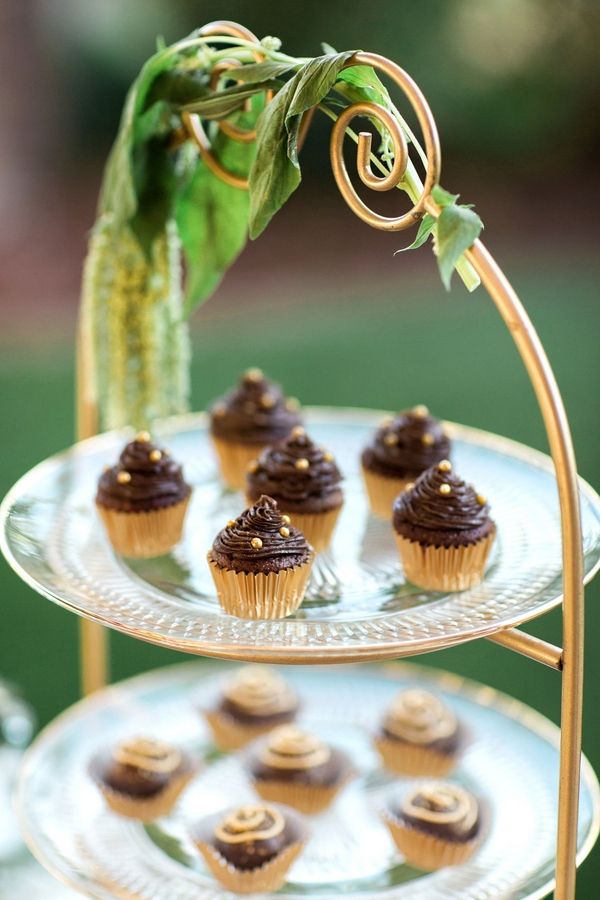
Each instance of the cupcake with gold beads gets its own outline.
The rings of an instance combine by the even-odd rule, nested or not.
[[[490,516],[490,510],[485,497],[456,475],[449,460],[444,460],[423,474],[416,482],[397,497],[393,507],[393,527],[405,574],[408,580],[421,588],[438,591],[461,591],[478,585],[483,577],[486,563],[496,535],[496,527]]]
[[[222,478],[231,489],[240,490],[244,488],[248,465],[268,446],[285,438],[295,426],[300,424],[299,403],[293,398],[286,398],[279,385],[267,380],[260,369],[252,368],[245,372],[236,388],[216,401],[209,409],[211,439],[219,462]]]
[[[427,469],[450,455],[450,441],[441,423],[429,414],[427,407],[419,405],[384,420],[361,456],[362,472],[372,512],[379,517],[390,520],[394,499],[409,483],[413,482]]]
[[[116,465],[105,469],[99,480],[96,497],[96,506],[111,542],[117,552],[128,557],[151,557],[165,554],[175,546],[181,538],[185,516],[191,493],[191,487],[185,482],[181,468],[167,450],[152,443],[148,432],[141,432],[123,450]]]

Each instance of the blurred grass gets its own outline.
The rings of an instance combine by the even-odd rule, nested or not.
[[[437,415],[504,434],[545,450],[544,434],[531,390],[511,340],[483,290],[469,296],[459,288],[447,296],[432,282],[399,282],[397,286],[374,287],[367,296],[347,290],[343,298],[325,292],[302,303],[301,291],[278,306],[243,306],[216,317],[198,314],[193,370],[194,408],[200,408],[234,381],[239,370],[257,364],[305,403],[365,406],[396,409],[422,401]],[[599,420],[596,392],[600,370],[598,351],[598,268],[591,264],[574,272],[554,264],[510,272],[538,329],[556,373],[570,416],[581,475],[599,486],[600,464],[596,448]],[[28,467],[70,443],[73,427],[73,364],[71,347],[41,347],[37,350],[5,346],[0,359],[0,418],[5,428],[0,486],[3,493]],[[2,564],[0,570],[3,613],[0,634],[0,672],[20,685],[37,710],[42,725],[78,697],[76,618],[36,596]],[[557,722],[559,715],[559,676],[483,640],[426,657],[425,662],[485,681],[533,705]],[[594,652],[594,638],[600,634],[600,583],[587,589],[587,684],[584,747],[596,769],[600,770],[600,729],[594,693],[600,678],[600,660]],[[113,634],[113,675],[115,679],[181,659],[178,655]],[[593,897],[600,874],[600,855],[596,852],[581,874],[579,896]],[[556,611],[534,625],[532,631],[559,644],[560,620]]]

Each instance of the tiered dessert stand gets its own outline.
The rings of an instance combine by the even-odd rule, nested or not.
[[[576,865],[590,851],[600,828],[600,794],[596,778],[581,752],[583,664],[583,586],[600,566],[600,497],[577,476],[569,428],[558,387],[543,349],[519,299],[485,247],[477,240],[466,255],[493,299],[520,352],[541,409],[552,458],[501,437],[448,422],[457,467],[490,498],[499,536],[482,585],[451,596],[424,592],[405,582],[387,525],[370,518],[360,484],[358,454],[383,413],[348,409],[307,409],[309,432],[334,452],[345,475],[346,502],[331,551],[318,558],[306,601],[296,615],[280,621],[241,621],[221,613],[205,563],[205,550],[225,520],[241,511],[241,496],[223,491],[209,453],[206,417],[201,414],[156,423],[155,434],[170,446],[195,489],[184,540],[168,557],[131,562],[116,557],[98,525],[92,499],[101,466],[115,458],[128,434],[110,433],[95,437],[95,408],[86,377],[86,346],[80,345],[80,443],[34,468],[15,485],[2,506],[3,551],[15,571],[39,593],[82,616],[81,645],[84,694],[91,694],[47,728],[30,749],[21,774],[18,804],[24,834],[35,855],[56,876],[91,897],[214,898],[224,895],[190,848],[186,824],[203,813],[252,796],[236,757],[219,757],[197,779],[174,814],[148,827],[109,814],[86,774],[87,759],[100,742],[147,731],[208,752],[209,741],[196,705],[217,692],[228,667],[218,663],[178,666],[107,688],[106,626],[159,645],[202,656],[299,666],[285,672],[304,697],[306,720],[350,747],[362,776],[332,811],[314,822],[311,844],[291,872],[284,892],[321,899],[342,892],[360,897],[539,898],[553,889],[558,900],[574,897]],[[399,684],[428,682],[455,706],[472,737],[457,777],[484,798],[490,824],[482,847],[467,865],[426,875],[408,867],[394,852],[375,812],[394,785],[377,770],[368,736]],[[445,647],[484,637],[558,671],[562,679],[561,730],[518,702],[456,677],[407,665],[314,669],[313,664],[385,661]],[[409,99],[423,132],[428,157],[424,192],[409,214],[389,219],[370,210],[352,187],[341,151],[345,128],[355,115],[365,115],[392,127],[376,104],[355,104],[339,117],[331,138],[331,161],[337,184],[353,212],[373,227],[393,232],[415,224],[424,212],[440,215],[430,191],[439,180],[440,154],[436,125],[420,89],[395,62],[361,51],[348,65],[367,64],[389,76]],[[554,646],[515,627],[562,604],[563,647]],[[364,184],[379,190],[393,187],[402,173],[380,180],[368,166],[368,135],[360,135],[357,171]],[[232,178],[213,157],[199,122],[188,116],[186,126],[209,165],[231,184]],[[249,36],[241,26],[220,22],[206,27],[204,34]],[[392,129],[397,158],[407,154],[401,133]]]

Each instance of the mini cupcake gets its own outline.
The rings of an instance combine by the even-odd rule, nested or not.
[[[204,711],[204,715],[212,731],[217,746],[223,750],[232,750],[240,748],[279,725],[293,721],[299,709],[299,700],[295,692],[276,670],[260,666],[247,666],[242,668],[225,684],[222,695],[213,708]]]
[[[283,884],[289,869],[301,851],[306,840],[306,829],[299,816],[283,806],[256,804],[242,806],[229,812],[211,816],[199,823],[192,836],[210,871],[223,886],[236,893],[268,893],[278,890]]]
[[[247,763],[249,775],[258,794],[267,801],[279,801],[307,814],[316,814],[328,808],[336,796],[354,774],[348,757],[340,750],[327,744],[315,735],[291,725],[281,725],[264,739],[258,742],[249,752]]]
[[[380,730],[374,740],[386,769],[401,776],[421,776],[444,777],[453,769],[464,744],[463,730],[454,714],[439,698],[425,690],[413,688],[399,693],[386,713]]]
[[[124,741],[108,752],[104,751],[97,754],[90,763],[90,775],[98,786],[112,810],[123,816],[147,822],[169,813],[184,788],[196,773],[197,767],[190,756],[177,748],[153,739],[139,737]]]
[[[278,442],[288,435],[292,428],[300,423],[299,404],[294,398],[285,398],[279,386],[267,380],[259,369],[252,368],[246,371],[237,387],[228,394],[216,401],[209,410],[211,438],[218,458],[223,479],[230,488],[237,490],[244,489],[247,466],[269,445]]]
[[[233,520],[218,534],[208,555],[209,565],[220,603],[225,612],[246,619],[277,619],[290,615],[301,605],[307,585],[315,553],[300,531],[290,524],[287,518],[282,517],[275,501],[267,496],[261,496],[255,504]]]
[[[481,835],[481,819],[478,801],[470,792],[456,785],[445,782],[427,782],[410,788],[398,804],[391,805],[384,813],[383,818],[399,851],[404,855],[408,863],[426,871],[432,871],[448,866],[463,864],[477,848]]]
[[[373,515],[390,520],[394,499],[409,483],[413,482],[426,470],[436,463],[448,457],[450,452],[450,442],[438,420],[430,416],[427,407],[420,405],[385,420],[375,434],[372,443],[363,450],[361,460],[364,479]]]
[[[159,448],[151,442],[148,432],[141,432],[124,449],[116,466],[106,468],[100,478],[96,498],[96,505],[114,549],[126,557],[153,557],[166,553],[181,540],[184,519],[192,489],[184,480],[181,468],[172,458],[167,450]]]
[[[343,495],[340,485],[342,477],[331,453],[315,445],[301,426],[296,426],[287,438],[275,446],[266,449],[258,459],[250,464],[247,477],[247,494],[249,502],[253,502],[264,493],[275,498],[280,510],[291,517],[294,523],[318,553],[329,545],[343,502]]]
[[[412,486],[397,497],[393,509],[393,526],[398,547],[407,579],[421,588],[439,591],[460,591],[477,585],[483,578],[484,570],[496,533],[495,525],[490,516],[486,499],[454,474],[450,462],[444,460],[423,474]]]

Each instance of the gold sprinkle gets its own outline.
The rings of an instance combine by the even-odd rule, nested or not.
[[[120,471],[117,475],[117,481],[121,484],[128,484],[131,480],[131,474],[126,471]]]
[[[288,411],[298,411],[300,408],[300,403],[298,399],[294,397],[289,397],[286,401],[285,406]]]
[[[442,483],[439,488],[439,492],[444,495],[448,495],[450,494],[452,489],[449,483]]]
[[[236,524],[236,520],[232,519],[229,519],[227,522],[227,527],[231,528],[232,527]]]
[[[295,468],[298,470],[304,470],[304,471],[308,469],[310,465],[309,460],[305,458],[300,458],[295,461]]]
[[[251,545],[253,549],[261,549],[263,545],[263,543],[261,539],[257,537],[253,537],[251,541]]]
[[[334,461],[334,457],[332,453],[326,450],[323,454],[323,460],[326,462],[332,462]]]
[[[431,433],[427,432],[422,435],[421,441],[423,445],[428,446],[432,446],[434,443],[434,437]]]
[[[429,413],[427,406],[420,404],[412,408],[413,415],[419,418],[425,418]]]
[[[407,491],[411,490],[414,488],[415,484],[415,482],[413,481],[409,481],[405,486],[404,490]]]
[[[149,454],[149,460],[152,462],[159,462],[162,458],[162,454],[161,450],[157,449],[153,449]]]
[[[264,393],[260,399],[261,406],[266,409],[270,409],[274,407],[276,402],[275,398],[272,394],[268,393]]]
[[[386,446],[390,447],[394,446],[398,444],[398,436],[394,432],[388,431],[384,436],[383,441]]]
[[[476,500],[478,504],[482,506],[486,505],[487,501],[486,497],[485,496],[481,494],[477,494],[476,496]]]
[[[443,472],[448,472],[452,471],[452,466],[450,461],[446,459],[443,460],[438,463],[438,471]]]
[[[247,468],[247,472],[251,474],[255,473],[258,470],[259,466],[258,460],[254,459],[249,462]]]
[[[282,515],[281,517],[282,521],[285,525],[289,525],[291,523],[291,519],[289,515]]]
[[[148,443],[151,438],[149,431],[140,431],[136,436],[135,441],[142,443]]]
[[[288,527],[282,526],[279,530],[279,534],[284,538],[286,538],[290,536],[290,531]]]
[[[264,376],[262,370],[259,368],[253,367],[246,370],[243,377],[245,382],[256,383],[262,380]]]
[[[290,433],[292,438],[297,438],[304,437],[305,435],[305,429],[301,426],[295,426]]]

